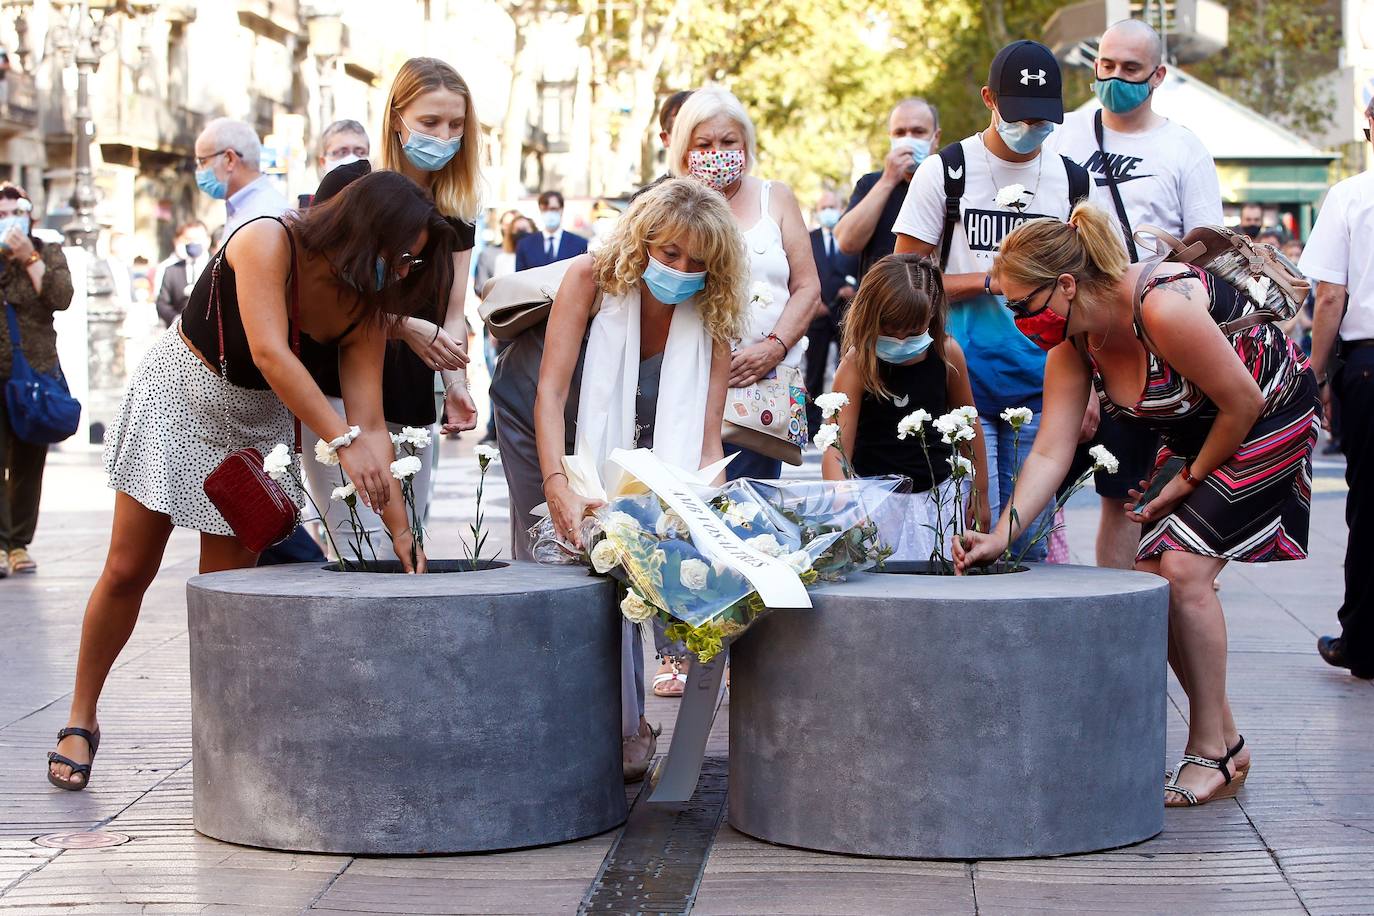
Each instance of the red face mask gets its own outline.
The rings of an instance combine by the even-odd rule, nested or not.
[[[1048,298],[1044,305],[1034,313],[1026,314],[1015,314],[1014,322],[1019,331],[1047,353],[1065,340],[1067,325],[1069,321],[1068,315],[1061,316],[1051,309]],[[1069,300],[1067,312],[1071,314],[1073,300]],[[1053,292],[1049,298],[1053,298]]]

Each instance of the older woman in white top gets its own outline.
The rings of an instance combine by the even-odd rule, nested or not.
[[[766,296],[752,293],[744,337],[735,343],[729,384],[733,388],[745,387],[769,375],[780,363],[799,368],[805,354],[805,332],[820,304],[820,285],[807,228],[793,190],[782,182],[762,180],[749,173],[757,162],[756,128],[736,96],[721,87],[708,86],[693,92],[677,114],[669,147],[670,174],[696,178],[724,195],[747,244],[751,273],[751,291],[766,292]],[[781,473],[781,461],[742,449],[729,468],[729,477],[776,478]]]

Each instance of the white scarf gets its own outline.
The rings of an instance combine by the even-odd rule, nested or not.
[[[582,376],[574,452],[599,470],[614,448],[635,448],[636,392],[639,384],[641,319],[640,292],[637,284],[622,296],[603,295],[601,308],[591,323]],[[661,367],[652,450],[664,462],[693,472],[700,467],[713,347],[711,338],[702,324],[694,297],[675,306]]]

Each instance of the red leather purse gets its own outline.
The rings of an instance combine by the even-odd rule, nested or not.
[[[299,510],[280,484],[266,474],[263,455],[254,447],[233,450],[205,479],[203,489],[245,549],[257,554],[290,536],[299,524]],[[210,305],[216,310],[220,374],[228,381],[222,315],[219,298],[219,273],[224,257],[222,251],[212,267]],[[289,282],[290,312],[290,336],[292,351],[299,358],[299,302],[295,245],[288,228],[287,233],[291,245],[292,261]],[[301,453],[301,426],[298,418],[294,418],[294,455]]]

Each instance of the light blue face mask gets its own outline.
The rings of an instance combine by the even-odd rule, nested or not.
[[[208,195],[217,200],[224,199],[227,195],[227,183],[216,176],[212,167],[208,166],[195,172],[195,180],[198,188]]]
[[[541,212],[541,221],[546,231],[551,232],[555,231],[560,227],[563,215],[561,209],[549,209]]]
[[[896,338],[885,336],[878,336],[876,343],[876,353],[879,359],[892,364],[900,364],[908,362],[918,357],[928,349],[932,342],[932,336],[927,332],[920,335],[903,338]]]
[[[31,227],[31,220],[27,214],[17,213],[0,219],[0,240],[4,239],[11,229],[17,229],[21,235],[29,236]]]
[[[832,229],[838,222],[841,216],[841,211],[837,208],[823,208],[818,213],[818,221],[821,226],[827,229]]]
[[[705,287],[707,272],[683,272],[663,264],[650,256],[642,278],[652,295],[663,304],[676,305],[686,300]]]
[[[1149,84],[1149,78],[1140,82],[1130,82],[1123,79],[1115,78],[1097,79],[1093,85],[1094,91],[1105,109],[1115,114],[1123,114],[1138,108],[1150,96],[1152,89]]]
[[[891,149],[909,148],[912,152],[915,165],[919,166],[928,156],[931,150],[931,138],[901,137],[893,137],[891,141]]]
[[[445,167],[461,147],[462,135],[458,136],[446,141],[418,131],[405,124],[410,135],[403,144],[402,149],[408,160],[418,169],[430,172],[437,171]]]
[[[1023,121],[1011,122],[1004,121],[999,114],[997,130],[1002,139],[1010,149],[1019,154],[1029,154],[1040,148],[1047,137],[1054,131],[1055,123],[1044,120],[1035,126]]]

